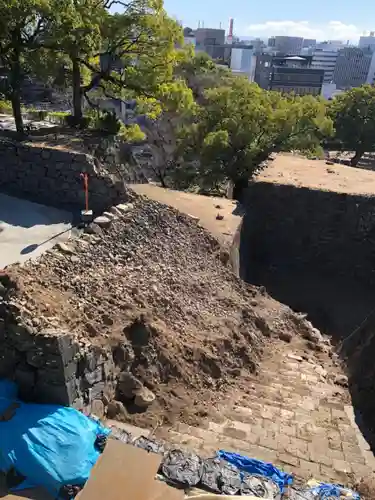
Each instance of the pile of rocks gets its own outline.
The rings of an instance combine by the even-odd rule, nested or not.
[[[78,359],[95,347],[111,354],[113,369],[106,371],[100,363],[91,374],[74,372],[74,395],[83,399],[90,389],[95,388],[95,399],[101,397],[113,417],[114,412],[137,423],[148,424],[150,420],[182,418],[188,420],[195,415],[207,415],[224,390],[234,384],[240,385],[247,373],[256,371],[261,349],[267,337],[290,335],[311,329],[304,318],[295,316],[289,309],[268,297],[264,290],[247,285],[235,276],[228,265],[228,257],[216,240],[201,227],[197,221],[166,206],[134,196],[133,203],[118,205],[96,219],[90,227],[69,243],[58,245],[35,262],[9,268],[2,306],[7,315],[6,331],[12,323],[27,329],[29,335],[39,338],[52,329],[56,335],[69,335],[76,344]],[[147,407],[152,403],[153,411],[139,416],[131,416],[134,408]],[[321,342],[321,337],[308,334],[309,341]]]

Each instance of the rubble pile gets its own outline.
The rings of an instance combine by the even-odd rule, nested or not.
[[[106,212],[68,244],[58,244],[35,262],[29,262],[23,267],[16,265],[6,270],[6,282],[2,280],[3,305],[16,310],[17,320],[36,336],[50,331],[67,332],[76,339],[82,349],[90,345],[111,347],[118,374],[116,401],[103,400],[111,417],[116,416],[144,425],[158,421],[170,421],[177,417],[186,421],[207,415],[224,390],[235,383],[240,384],[249,372],[255,372],[265,339],[275,336],[287,341],[295,334],[300,332],[320,349],[326,348],[321,335],[302,317],[294,315],[290,309],[271,299],[263,290],[244,283],[231,272],[228,254],[222,250],[218,242],[200,226],[198,221],[171,208],[142,198],[134,197],[133,203],[117,206]],[[134,415],[124,412],[120,402],[132,399],[138,408],[147,409],[152,403],[152,411]]]

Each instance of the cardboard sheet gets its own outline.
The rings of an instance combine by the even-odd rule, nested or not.
[[[89,479],[77,499],[82,500],[121,500],[127,499],[136,500],[182,500],[184,496],[182,491],[178,491],[155,479],[161,460],[161,456],[146,451],[131,445],[126,445],[118,441],[109,439],[103,454],[93,469]]]

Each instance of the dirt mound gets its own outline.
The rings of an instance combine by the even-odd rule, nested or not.
[[[95,225],[91,229],[92,234],[81,234],[67,246],[61,245],[43,255],[38,262],[29,262],[24,267],[13,266],[7,271],[14,285],[6,300],[22,305],[22,318],[36,333],[51,328],[72,332],[83,343],[111,344],[118,365],[123,369],[128,369],[156,394],[156,401],[146,414],[128,417],[135,422],[148,423],[177,417],[189,421],[194,417],[207,415],[224,391],[235,384],[240,388],[249,373],[256,371],[260,354],[266,338],[275,335],[287,340],[295,332],[303,331],[306,338],[321,341],[320,337],[304,319],[296,316],[286,307],[274,301],[261,290],[244,283],[233,274],[228,263],[228,257],[217,241],[191,218],[163,205],[137,198],[131,211],[113,218],[110,228],[104,230]]]

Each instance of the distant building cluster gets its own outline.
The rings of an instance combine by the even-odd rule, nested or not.
[[[360,38],[358,46],[353,46],[338,40],[319,42],[314,39],[305,39],[301,37],[289,36],[272,36],[266,41],[259,38],[242,40],[235,36],[233,30],[235,26],[231,18],[227,36],[224,29],[205,28],[203,25],[194,30],[188,28],[184,29],[185,43],[195,44],[196,51],[204,51],[220,64],[226,64],[235,74],[244,75],[264,89],[295,93],[301,95],[307,94],[321,95],[329,100],[342,91],[365,84],[375,84],[375,31]]]

